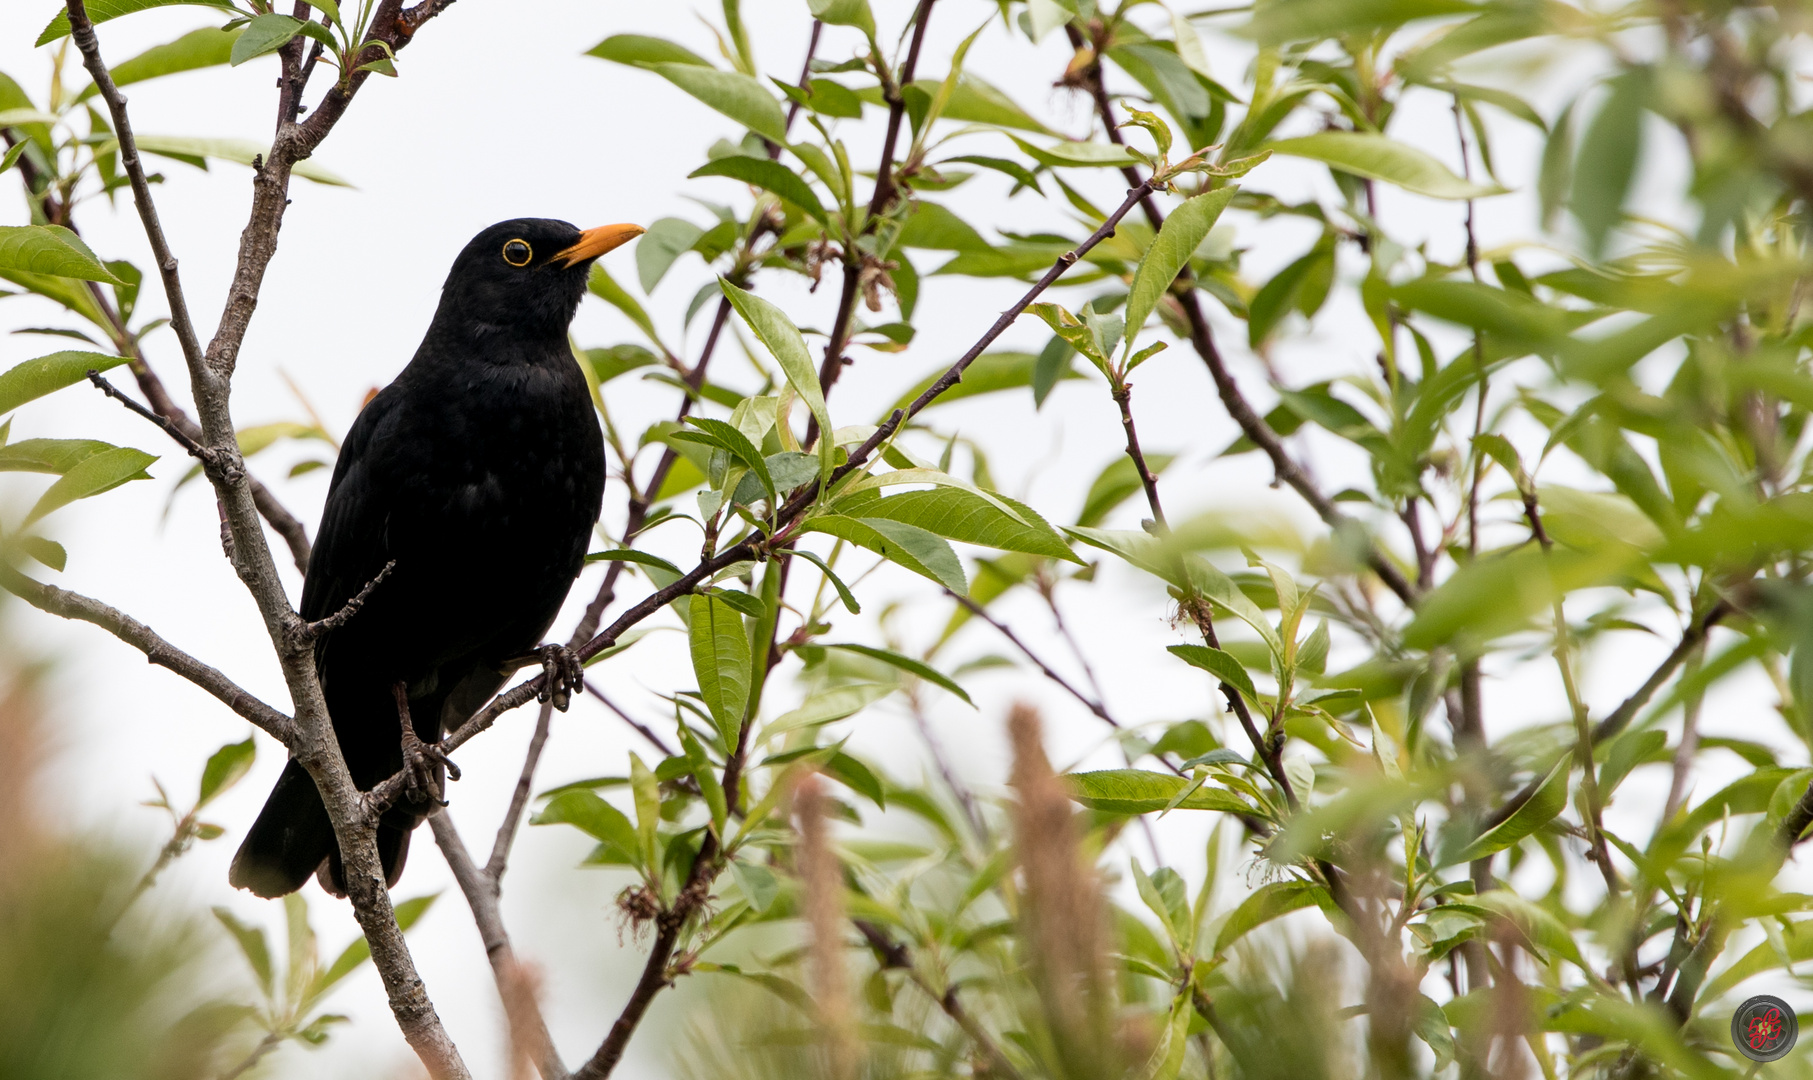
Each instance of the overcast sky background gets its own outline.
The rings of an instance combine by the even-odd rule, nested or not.
[[[580,225],[710,217],[686,195],[748,206],[748,192],[732,180],[684,180],[733,125],[659,78],[582,55],[611,32],[656,33],[715,56],[714,40],[687,4],[466,0],[429,25],[399,61],[400,79],[372,79],[315,159],[356,186],[336,189],[299,180],[234,384],[238,424],[307,418],[286,374],[337,434],[348,427],[364,395],[403,367],[427,325],[450,259],[483,226],[513,216],[559,216]],[[112,602],[283,709],[289,702],[251,602],[220,555],[214,509],[202,483],[169,495],[189,463],[156,433],[98,395],[75,388],[22,410],[12,436],[90,436],[163,454],[153,478],[58,513],[50,530],[71,552],[58,583]],[[156,777],[187,799],[208,751],[244,737],[248,726],[205,695],[93,629],[12,607],[12,639],[59,661],[57,792],[72,818],[140,838],[149,857],[165,824],[139,805]],[[595,1049],[641,968],[641,949],[620,933],[611,903],[626,874],[574,868],[591,846],[575,830],[525,828],[505,883],[504,910],[520,956],[543,966],[549,1023],[569,1065]],[[1176,347],[1138,371],[1134,400],[1146,449],[1183,455],[1162,480],[1170,515],[1265,515],[1308,534],[1315,520],[1254,455],[1211,461],[1235,434],[1199,361]],[[1120,427],[1099,381],[1065,382],[1038,413],[1024,391],[955,404],[930,414],[939,427],[983,442],[1000,485],[1056,521],[1073,521],[1088,481],[1120,452]],[[1061,594],[1119,717],[1136,724],[1215,714],[1206,679],[1161,652],[1185,637],[1164,620],[1168,604],[1153,580],[1108,562],[1097,586]],[[502,1055],[501,1014],[478,936],[427,830],[419,831],[399,897],[446,890],[410,941],[432,997],[475,1072],[495,1075]],[[871,422],[911,384],[957,357],[1024,286],[926,277],[912,349],[893,356],[859,350],[830,404],[838,424]],[[1014,697],[1042,704],[1058,764],[1118,762],[1090,714],[1022,667],[969,677],[978,711],[935,691],[928,699],[937,731],[972,782],[997,791],[1005,768],[999,720]],[[159,162],[168,181],[154,189],[199,324],[214,326],[249,203],[249,170]],[[274,57],[241,66],[187,74],[127,88],[140,132],[268,139],[275,107]],[[280,929],[281,907],[226,888],[224,868],[283,762],[281,747],[260,735],[258,767],[209,814],[228,834],[191,852],[159,888]],[[354,1018],[320,1052],[285,1047],[271,1076],[407,1073],[414,1067],[369,969],[338,989],[329,1006]],[[1035,45],[993,21],[970,54],[969,66],[1058,129],[1079,136],[1091,127],[1087,101],[1051,87],[1070,54],[1060,32]],[[488,850],[534,719],[525,708],[461,753],[451,812],[474,851]],[[1377,341],[1351,294],[1339,291],[1312,330],[1277,350],[1272,360],[1293,384],[1369,369]],[[623,770],[626,750],[651,751],[589,700],[558,719],[537,787]],[[1495,122],[1500,177],[1517,192],[1479,203],[1482,247],[1537,237],[1532,181],[1541,143],[1526,126]],[[908,647],[923,648],[950,611],[920,580],[888,567],[871,578],[862,619],[840,618],[839,638],[882,643],[884,599],[906,600],[889,629]],[[666,632],[591,674],[629,707],[658,722],[656,690],[692,685],[682,637]],[[1063,202],[1005,201],[1006,179],[986,172],[944,200],[980,228],[1076,229]],[[1472,78],[1505,83],[1539,71],[1537,107],[1548,116],[1590,76],[1595,60],[1584,50],[1543,57],[1508,50],[1483,58]],[[764,73],[796,79],[810,23],[799,0],[749,0],[744,13]],[[1454,262],[1463,208],[1380,187],[1382,217],[1400,240]],[[56,3],[19,0],[0,7],[0,67],[41,101],[53,51],[29,47]],[[1228,214],[1250,280],[1263,280],[1314,241],[1306,223]],[[1547,665],[1489,684],[1488,726],[1494,737],[1559,707],[1561,688]],[[846,725],[859,748],[910,780],[924,767],[916,734],[891,702]],[[628,1078],[670,1075],[672,1025],[703,987],[694,979],[661,997],[619,1074]],[[102,27],[103,54],[115,63],[216,18],[204,9],[173,7]],[[1586,688],[1597,714],[1621,699],[1669,646],[1625,636],[1589,670]],[[686,335],[680,317],[707,269],[685,255],[648,304],[668,341],[696,358],[707,318]],[[125,202],[84,206],[77,220],[98,253],[151,265],[136,217]],[[920,73],[940,77],[956,44],[997,10],[992,2],[945,0],[936,6]],[[1446,100],[1411,94],[1390,132],[1460,167]],[[288,465],[313,454],[307,445],[271,451],[253,467],[312,528],[327,488],[327,470],[284,482]],[[674,410],[673,391],[626,376],[610,385],[609,406],[628,437]],[[1752,720],[1771,700],[1759,678],[1734,685],[1702,722],[1706,730],[1782,739]],[[1647,160],[1637,198],[1656,217],[1679,218],[1680,158],[1664,143]],[[836,283],[811,296],[798,279],[764,274],[756,286],[804,325],[829,325]],[[1321,169],[1275,160],[1249,176],[1247,186],[1293,199],[1334,190]],[[1225,350],[1262,411],[1270,405],[1243,326],[1208,303]],[[1330,491],[1365,478],[1364,458],[1329,438],[1303,444]],[[1165,857],[1193,877],[1201,869],[1201,823],[1175,814],[1159,830]],[[1001,610],[1057,666],[1072,672],[1042,607],[1016,597]],[[615,310],[588,300],[574,330],[587,347],[637,339]],[[357,932],[348,913],[310,885],[308,895],[329,958]],[[1201,22],[1220,80],[1238,86],[1251,50]],[[0,304],[0,329],[72,323],[62,311],[30,298]],[[864,125],[842,124],[859,168],[873,168],[883,117],[872,109]],[[56,338],[0,335],[0,369],[63,346]],[[185,383],[172,335],[149,338],[150,359],[174,389]],[[948,665],[1006,647],[973,624],[942,659]],[[735,346],[714,360],[713,378],[748,389],[759,380]],[[0,504],[16,515],[43,484],[13,473],[0,480]],[[1076,178],[1104,206],[1118,202],[1123,186],[1107,171]],[[855,33],[828,28],[819,56],[837,61],[855,54]],[[586,572],[555,631],[563,639],[601,573]],[[1620,794],[1639,811],[1667,782],[1639,774]],[[911,3],[875,2],[885,41],[900,31]],[[676,525],[650,544],[682,560],[697,536]],[[1048,334],[1024,318],[1001,344],[1037,350]],[[949,152],[999,154],[1012,147],[999,135],[975,135]],[[605,257],[618,280],[634,285],[633,248]],[[1712,753],[1700,791],[1738,766]],[[22,203],[0,198],[0,223],[23,223]],[[1110,524],[1135,528],[1143,507],[1129,502]],[[622,490],[606,492],[607,521],[621,521]],[[915,253],[922,274],[941,257]]]

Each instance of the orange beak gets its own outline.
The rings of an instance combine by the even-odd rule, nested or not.
[[[579,262],[596,258],[616,248],[642,234],[646,231],[643,227],[632,224],[612,224],[583,231],[576,243],[553,256],[553,261],[569,267]]]

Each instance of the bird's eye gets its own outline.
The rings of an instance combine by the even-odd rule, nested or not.
[[[502,250],[502,255],[505,261],[511,265],[519,267],[525,266],[531,261],[533,254],[531,247],[526,241],[519,239],[512,239],[505,244]]]

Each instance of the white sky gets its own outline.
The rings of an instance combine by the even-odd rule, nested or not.
[[[658,33],[715,56],[711,36],[687,5],[467,0],[430,24],[400,59],[401,79],[371,81],[317,157],[356,189],[299,182],[241,360],[233,411],[240,426],[305,416],[282,376],[287,372],[335,431],[345,431],[366,391],[389,380],[407,361],[429,319],[450,258],[484,225],[513,216],[559,216],[582,226],[674,216],[710,221],[685,195],[748,204],[732,180],[684,181],[731,124],[658,78],[581,55],[611,32]],[[20,412],[12,436],[90,436],[163,454],[153,479],[60,512],[49,530],[70,549],[70,569],[54,581],[117,604],[282,709],[288,700],[251,604],[219,553],[213,502],[198,483],[164,504],[188,463],[161,436],[98,395],[74,388]],[[72,818],[142,838],[149,859],[163,824],[139,805],[155,775],[179,795],[192,792],[206,753],[248,729],[219,704],[95,630],[13,607],[12,634],[59,661],[59,791]],[[625,875],[573,868],[590,846],[574,829],[524,829],[506,884],[504,908],[519,954],[544,967],[549,1023],[570,1066],[594,1050],[640,970],[640,950],[622,948],[611,902]],[[1001,485],[1056,521],[1072,521],[1087,482],[1122,449],[1112,405],[1099,382],[1065,382],[1037,414],[1024,391],[955,404],[930,414],[941,427],[984,442]],[[1134,403],[1146,449],[1184,454],[1161,482],[1172,518],[1213,511],[1315,524],[1295,496],[1271,490],[1259,456],[1209,461],[1234,435],[1203,368],[1187,348],[1174,348],[1136,373]],[[1157,584],[1110,561],[1095,587],[1061,594],[1118,716],[1137,724],[1213,713],[1206,681],[1160,649],[1180,640]],[[495,1073],[501,1056],[501,1015],[478,937],[426,829],[420,832],[399,896],[447,890],[410,942],[447,1027],[478,1074]],[[913,348],[892,356],[859,350],[831,402],[839,424],[869,422],[905,388],[953,360],[1024,286],[926,278]],[[1004,772],[999,717],[1016,696],[1042,703],[1058,763],[1117,761],[1098,721],[1025,669],[969,677],[979,713],[942,694],[931,699],[934,722],[965,774],[988,789]],[[156,193],[199,323],[212,327],[229,277],[250,194],[248,169],[223,163],[205,173],[171,162]],[[137,128],[145,133],[268,138],[274,112],[274,58],[127,87]],[[257,769],[208,815],[229,834],[188,854],[160,888],[279,928],[282,908],[227,889],[224,867],[282,764],[281,748],[261,735]],[[384,1072],[411,1062],[369,969],[338,990],[329,1007],[354,1017],[323,1051],[284,1048],[272,1076]],[[1035,46],[994,22],[970,53],[970,67],[1064,132],[1088,130],[1088,103],[1050,87],[1069,55],[1060,33]],[[454,819],[482,860],[518,769],[534,710],[520,710],[460,755],[466,778],[451,789]],[[1277,351],[1273,363],[1296,384],[1369,368],[1376,341],[1351,292],[1338,292],[1314,328]],[[626,750],[650,751],[593,702],[558,718],[538,786],[622,771]],[[1479,203],[1481,244],[1487,249],[1536,235],[1532,181],[1541,143],[1521,125],[1498,123],[1497,162],[1515,194]],[[838,628],[839,637],[882,643],[873,615],[902,598],[893,633],[921,648],[949,612],[918,579],[888,568],[868,581],[864,616]],[[692,685],[681,637],[659,633],[592,676],[652,721],[659,705],[645,690]],[[944,200],[980,228],[1075,229],[1062,202],[1002,201],[1006,181],[988,172]],[[1451,262],[1459,251],[1461,208],[1381,188],[1381,215],[1400,240]],[[744,15],[766,73],[796,79],[809,23],[804,3],[749,0]],[[29,45],[57,5],[36,0],[0,6],[0,65],[41,101],[50,55]],[[1548,666],[1489,684],[1489,730],[1558,717],[1561,694]],[[1302,254],[1314,236],[1305,225],[1229,214],[1252,281]],[[899,706],[887,703],[849,725],[858,747],[908,779],[920,769],[917,739]],[[103,53],[115,63],[214,18],[180,6],[103,25]],[[669,1073],[665,1031],[702,989],[694,979],[659,1000],[619,1074],[633,1079]],[[1586,681],[1598,715],[1612,707],[1669,647],[1660,641],[1623,643]],[[941,76],[954,45],[996,11],[994,3],[948,0],[936,6],[920,73]],[[1452,119],[1442,98],[1410,95],[1391,132],[1457,165]],[[696,357],[707,319],[689,341],[679,320],[706,269],[685,255],[648,305],[666,336]],[[96,251],[150,266],[135,214],[88,205],[78,221]],[[625,377],[610,385],[612,413],[629,436],[673,411],[674,392]],[[328,472],[281,480],[304,448],[256,458],[254,467],[313,528]],[[1744,683],[1707,714],[1705,728],[1780,741],[1779,727],[1745,720],[1769,709],[1766,688]],[[803,325],[829,325],[835,282],[812,297],[796,279],[767,274],[756,285]],[[1321,170],[1277,160],[1249,176],[1248,187],[1294,198],[1334,192]],[[1053,664],[1074,673],[1041,606],[1017,596],[1000,609]],[[1331,491],[1364,478],[1364,458],[1329,437],[1309,442],[1316,472]],[[1271,405],[1239,324],[1209,303],[1222,343],[1261,411]],[[1675,215],[1679,158],[1651,157],[1637,196],[1651,213]],[[1538,108],[1551,117],[1591,66],[1590,56],[1572,54],[1538,79]],[[615,310],[588,300],[574,327],[587,347],[637,339]],[[1199,823],[1175,814],[1160,830],[1167,856],[1191,876],[1201,867]],[[357,932],[345,908],[308,889],[328,956]],[[45,302],[14,299],[0,305],[0,328],[72,323]],[[1222,82],[1238,87],[1248,51],[1230,37],[1204,33]],[[0,336],[0,369],[64,346],[57,338]],[[873,110],[863,131],[845,127],[858,168],[872,168],[882,126]],[[150,359],[175,389],[185,381],[171,335],[150,338]],[[974,626],[941,659],[946,665],[1006,647]],[[720,351],[712,374],[735,387],[756,381],[735,347]],[[0,504],[16,515],[42,483],[0,477]],[[1000,344],[1037,349],[1047,333],[1025,318]],[[876,2],[884,36],[899,32],[912,4]],[[1119,200],[1118,175],[1080,178],[1103,206]],[[673,526],[654,545],[681,560],[697,536]],[[828,28],[820,57],[852,56],[855,34]],[[1528,73],[1527,58],[1506,57],[1478,78],[1503,80]],[[557,629],[563,637],[600,574],[590,569]],[[1001,154],[1010,144],[984,134],[950,152]],[[1659,799],[1667,778],[1638,775],[1626,792]],[[635,282],[632,249],[605,259],[621,282]],[[0,224],[24,222],[22,202],[0,198]],[[1143,507],[1129,502],[1110,524],[1134,528]],[[606,520],[621,520],[622,489],[611,487]],[[922,274],[941,257],[917,254]]]

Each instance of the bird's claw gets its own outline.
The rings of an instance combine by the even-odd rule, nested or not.
[[[431,802],[447,807],[442,783],[433,767],[437,764],[445,768],[448,779],[458,781],[461,776],[460,769],[438,744],[425,743],[411,730],[405,729],[402,747],[404,760],[405,791],[408,801],[419,803]]]
[[[563,712],[568,709],[573,694],[581,692],[583,688],[584,665],[576,652],[564,645],[552,644],[540,647],[537,652],[541,662],[545,679],[543,688],[538,696],[539,703],[552,702],[555,708]]]

